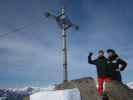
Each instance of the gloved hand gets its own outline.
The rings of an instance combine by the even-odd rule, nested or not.
[[[90,51],[89,56],[92,56],[94,54],[91,52]]]

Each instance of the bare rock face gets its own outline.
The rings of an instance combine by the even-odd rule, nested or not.
[[[130,89],[125,85],[121,83],[114,81],[112,81],[108,86],[107,84],[107,89],[108,87],[110,91],[108,97],[109,95],[109,100],[133,100],[133,90]]]
[[[75,80],[70,81],[63,84],[58,85],[56,88],[58,90],[67,89],[78,88],[80,92],[81,96],[81,99],[84,100],[101,100],[99,96],[98,95],[95,82],[93,78],[89,77],[85,78],[83,78]]]

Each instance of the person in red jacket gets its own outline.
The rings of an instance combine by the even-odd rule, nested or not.
[[[96,59],[92,60],[92,57],[93,53],[90,53],[88,57],[88,63],[91,64],[95,65],[97,69],[98,83],[98,92],[100,96],[102,96],[104,91],[103,90],[103,85],[105,81],[107,85],[110,81],[111,80],[109,76],[108,78],[108,74],[107,69],[108,65],[106,64],[108,64],[108,60],[107,59],[104,55],[104,51],[103,50],[99,50],[98,55],[98,57]]]

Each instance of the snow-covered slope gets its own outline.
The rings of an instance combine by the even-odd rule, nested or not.
[[[45,100],[81,100],[80,97],[80,93],[78,89],[74,89],[60,90],[55,90],[55,86],[53,85],[51,85],[46,88],[32,87],[16,88],[0,89],[0,97],[7,97],[7,99],[12,100],[22,100],[26,97],[30,97],[30,100],[44,100],[45,97]]]
[[[74,89],[70,89],[62,90],[48,91],[42,91],[34,94],[30,96],[30,100],[44,100],[45,97],[45,100],[81,100],[80,93],[78,89],[76,88]]]
[[[133,82],[130,82],[126,85],[131,89],[133,89]]]

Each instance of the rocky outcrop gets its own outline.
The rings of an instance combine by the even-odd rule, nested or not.
[[[78,88],[80,91],[81,99],[84,100],[101,100],[98,95],[95,83],[94,79],[90,77],[86,78],[83,78],[75,80],[70,81],[63,84],[58,85],[56,88],[57,90],[66,89]]]
[[[96,87],[95,80],[93,78],[89,77],[87,78],[83,78],[75,80],[70,81],[63,84],[57,85],[56,89],[58,90],[67,89],[78,88],[80,90],[81,98],[83,100],[101,100],[101,99],[98,95]],[[110,91],[108,95],[109,100],[133,100],[133,90],[130,89],[125,85],[115,81],[111,81],[113,82],[109,82],[111,83],[105,87],[109,88]]]
[[[133,100],[133,90],[130,89],[125,85],[115,81],[112,81],[108,86],[107,84],[107,88],[111,89],[110,90],[109,94],[108,97],[109,95],[109,100]]]

